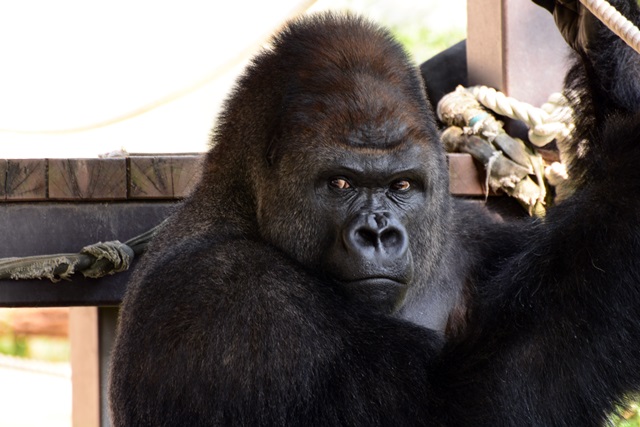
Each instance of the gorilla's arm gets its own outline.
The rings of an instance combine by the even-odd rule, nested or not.
[[[562,34],[575,51],[574,63],[565,80],[565,93],[572,103],[577,121],[575,133],[569,141],[559,147],[570,170],[574,188],[582,183],[582,177],[594,156],[579,156],[589,147],[583,142],[595,140],[594,132],[601,134],[606,122],[613,113],[622,116],[631,116],[638,112],[640,104],[640,61],[637,53],[589,12],[578,0],[564,0],[556,2],[549,0],[536,0],[552,11]],[[640,22],[640,11],[635,2],[625,0],[612,3],[616,8],[631,21],[636,23]]]
[[[568,86],[580,91],[578,132],[568,149],[574,153],[569,165],[575,189],[573,196],[550,211],[547,217],[530,230],[520,251],[502,261],[490,279],[486,278],[479,283],[469,333],[462,341],[450,344],[443,356],[441,394],[448,403],[447,416],[454,425],[527,425],[544,426],[603,425],[606,415],[626,393],[640,389],[640,180],[640,57],[608,30],[598,24],[590,30],[588,48],[578,44],[579,62],[568,77]],[[638,22],[636,2],[615,3],[626,16]],[[475,414],[463,424],[456,414],[466,411]]]
[[[427,331],[388,317],[376,316],[350,303],[277,250],[261,242],[202,234],[168,252],[130,286],[131,295],[126,299],[121,321],[129,325],[119,336],[113,362],[119,369],[112,372],[111,411],[115,426],[294,425],[411,425],[428,421],[426,401],[430,393],[425,376],[438,337]],[[194,266],[185,277],[184,265]]]

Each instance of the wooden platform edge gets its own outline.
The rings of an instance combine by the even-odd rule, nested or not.
[[[133,156],[124,158],[66,159],[0,159],[0,203],[7,202],[69,201],[80,202],[142,200],[178,200],[187,196],[199,180],[200,166],[203,155],[167,155],[165,156]],[[450,187],[452,194],[460,196],[483,196],[484,172],[477,167],[469,154],[448,154],[449,163]]]

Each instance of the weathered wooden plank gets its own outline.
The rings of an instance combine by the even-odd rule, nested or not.
[[[72,389],[72,420],[73,426],[100,427],[100,395],[99,332],[98,307],[73,307],[70,312],[70,318],[69,331],[71,343]]]
[[[129,164],[129,187],[128,194],[129,198],[136,198],[140,199],[149,198],[169,198],[173,197],[171,170],[171,157],[166,157],[136,156],[128,158]]]
[[[136,199],[175,198],[184,198],[198,181],[201,156],[194,155],[192,156],[173,156],[169,157],[145,156],[134,156],[129,158],[129,198]]]
[[[567,67],[568,48],[556,27],[552,15],[532,2],[518,2],[510,0],[468,0],[467,5],[467,60],[469,85],[481,84],[493,87],[504,92],[508,95],[537,106],[545,102],[551,93],[561,90],[564,77]]]
[[[183,198],[188,195],[199,180],[201,173],[201,163],[204,157],[202,156],[192,155],[194,156],[177,156],[172,158],[172,172],[173,196],[177,198]]]
[[[0,159],[0,202],[5,200],[6,198],[6,178],[8,165],[8,161],[5,159]]]
[[[11,160],[0,159],[0,201],[29,201],[70,200],[77,201],[139,199],[180,199],[186,197],[199,180],[203,156],[197,155],[179,156],[135,156],[128,159],[44,159]],[[476,166],[467,154],[449,154],[450,162],[451,192],[455,195],[482,195],[482,177],[479,177]]]
[[[14,201],[23,200],[25,201],[43,199],[47,198],[47,164],[45,159],[7,159],[6,175],[4,173],[5,182],[4,189],[6,196],[6,200]]]
[[[503,11],[504,5],[501,0],[467,0],[467,64],[469,85],[476,85],[481,84],[493,87],[499,90],[505,90],[504,75],[504,63],[503,56],[504,52],[503,41],[504,32],[503,23]]]
[[[484,182],[484,172],[478,169],[471,155],[463,153],[448,153],[449,165],[449,187],[452,194],[460,196],[478,196],[485,195],[485,191],[482,183]]]
[[[49,159],[49,199],[66,200],[86,199],[97,200],[109,200],[126,199],[127,193],[126,162],[124,158],[108,159]]]

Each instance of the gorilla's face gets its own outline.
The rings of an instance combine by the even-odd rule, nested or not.
[[[423,252],[415,245],[425,233],[421,230],[430,223],[428,219],[431,181],[427,167],[429,163],[428,152],[421,144],[404,144],[389,150],[338,146],[330,147],[316,146],[284,155],[277,165],[273,185],[259,203],[259,221],[262,234],[269,241],[306,266],[321,271],[346,295],[384,312],[392,312],[400,306],[409,287],[413,284],[417,275],[413,252]]]
[[[401,303],[415,275],[407,225],[418,218],[427,198],[427,176],[418,146],[406,146],[395,151],[339,149],[334,149],[333,158],[321,164],[315,175],[315,194],[317,206],[329,221],[324,231],[331,239],[326,243],[328,247],[321,256],[322,269],[339,284],[351,296],[390,312]]]
[[[416,285],[416,279],[426,280],[428,267],[439,248],[440,238],[434,230],[439,227],[441,193],[447,194],[446,169],[435,131],[428,129],[413,106],[386,86],[378,89],[374,96],[369,95],[376,85],[368,84],[367,91],[316,98],[305,97],[283,118],[287,128],[274,140],[267,156],[266,167],[257,173],[257,215],[261,236],[307,267],[317,271],[345,295],[383,312],[392,312],[400,307],[409,288]]]

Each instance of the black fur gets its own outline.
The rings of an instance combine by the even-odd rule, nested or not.
[[[294,22],[250,65],[227,103],[213,137],[214,145],[204,162],[202,182],[165,227],[130,283],[122,309],[109,384],[111,418],[115,426],[304,425],[399,425],[569,426],[601,425],[620,397],[640,386],[640,197],[640,121],[636,89],[638,56],[602,31],[571,75],[585,100],[576,141],[588,137],[588,148],[572,158],[574,194],[538,222],[499,223],[449,196],[445,159],[417,71],[387,33],[358,18],[321,15]],[[615,75],[600,72],[602,58],[619,65],[615,78],[629,81],[624,87],[608,80]],[[380,292],[369,299],[361,283]],[[353,261],[349,265],[335,260],[341,256]],[[348,241],[354,229],[358,244]],[[565,151],[578,150],[575,141]]]

